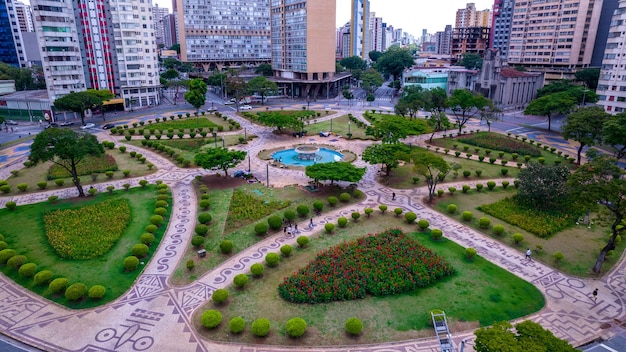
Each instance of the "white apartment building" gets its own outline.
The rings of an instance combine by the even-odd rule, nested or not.
[[[371,34],[369,22],[370,22],[370,4],[369,0],[352,0],[351,27],[350,32],[351,36],[350,45],[351,45],[350,52],[350,56],[358,56],[364,59],[368,58],[369,51],[371,51]]]
[[[382,52],[384,51],[383,44],[383,36],[384,32],[383,25],[383,19],[380,17],[376,17],[374,12],[371,12],[370,19],[371,36],[372,42],[370,46],[372,51],[377,51]]]
[[[612,114],[620,113],[626,111],[626,70],[624,66],[626,62],[626,0],[620,0],[618,8],[614,12],[611,22],[603,59],[601,69],[598,85],[596,92],[599,96],[598,104],[604,107],[606,111]]]
[[[20,31],[25,32],[35,32],[31,11],[31,7],[28,5],[21,2],[15,2],[15,9],[20,30]]]
[[[159,7],[157,3],[152,9],[152,13],[155,35],[155,41],[157,45],[164,44],[165,40],[165,36],[164,29],[165,25],[164,20],[163,22],[164,17],[168,15],[168,8]]]

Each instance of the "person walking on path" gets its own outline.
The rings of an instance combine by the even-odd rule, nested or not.
[[[294,229],[295,229],[294,233],[297,234],[299,233],[298,229],[298,225],[296,223]]]
[[[313,228],[313,219],[311,218],[310,217],[309,228]]]
[[[395,200],[396,196],[395,192],[392,192],[392,200]]]
[[[597,288],[592,292],[594,303],[597,302],[598,289]]]
[[[528,248],[526,252],[526,256],[525,258],[530,261],[531,259],[531,255],[532,253],[530,249]]]
[[[285,225],[284,230],[285,235],[287,232],[287,228]]]

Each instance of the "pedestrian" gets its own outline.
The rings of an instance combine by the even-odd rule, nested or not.
[[[592,293],[594,301],[595,302],[597,302],[598,289],[596,288]]]
[[[287,228],[285,225],[284,229],[284,233],[287,233]]]
[[[531,260],[531,255],[532,253],[530,249],[528,248],[526,252],[526,259]]]
[[[300,232],[298,230],[298,226],[296,223],[295,226],[295,232],[296,234]]]
[[[396,196],[395,192],[393,192],[392,195],[392,200],[395,200]]]
[[[311,218],[310,217],[309,228],[312,228],[313,226],[313,219]]]

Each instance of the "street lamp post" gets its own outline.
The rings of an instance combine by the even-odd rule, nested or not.
[[[349,139],[351,134],[350,130],[351,122],[349,119],[348,124],[348,137]]]
[[[332,124],[333,120],[331,117],[330,122],[330,132],[332,132]]]
[[[245,127],[244,130],[244,140],[247,141],[247,131]]]
[[[214,142],[214,147],[217,148],[217,132],[213,132]]]
[[[250,173],[251,169],[251,165],[250,156],[248,153],[248,173]]]

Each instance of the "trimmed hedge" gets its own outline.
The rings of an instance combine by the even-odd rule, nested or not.
[[[291,337],[301,337],[306,331],[306,329],[307,325],[305,320],[299,317],[295,318],[293,318],[287,321],[286,328],[287,334]]]
[[[234,277],[233,282],[235,286],[240,287],[240,288],[245,286],[249,280],[247,275],[245,274],[239,274]]]
[[[297,238],[297,242],[300,247],[306,247],[310,241],[310,239],[306,236],[300,236]]]
[[[94,285],[89,289],[88,293],[88,297],[92,299],[100,299],[104,296],[106,292],[106,288],[104,286],[100,285]]]
[[[280,256],[278,254],[274,253],[268,253],[265,257],[265,261],[269,267],[273,267],[277,266],[280,260]]]
[[[28,278],[32,278],[35,274],[37,269],[37,265],[34,263],[25,263],[19,268],[18,273],[21,277]]]
[[[49,284],[52,279],[53,273],[51,270],[43,270],[35,274],[34,279],[34,283],[37,285],[45,285]]]
[[[345,325],[346,332],[350,334],[351,335],[360,335],[363,329],[363,324],[360,319],[356,318],[357,317],[353,317],[346,320]]]
[[[264,271],[264,267],[263,265],[259,263],[256,263],[252,265],[250,269],[253,276],[255,277],[259,277],[263,275]]]
[[[215,310],[208,310],[202,313],[201,320],[202,326],[208,329],[212,329],[220,325],[222,321],[222,315],[219,311]]]
[[[245,328],[245,320],[241,317],[235,317],[230,320],[229,324],[229,328],[231,332],[237,334],[243,332]]]
[[[218,289],[214,291],[212,295],[212,300],[216,303],[222,303],[226,301],[228,299],[229,295],[228,291],[225,289]]]
[[[51,281],[48,288],[51,293],[58,293],[62,292],[68,287],[69,281],[67,278],[58,278]]]
[[[67,288],[65,292],[65,297],[67,300],[74,301],[78,300],[84,297],[87,291],[87,287],[85,284],[81,283],[74,283]]]
[[[256,320],[252,323],[251,328],[253,334],[258,337],[264,337],[268,335],[270,331],[270,323],[269,319],[261,318]]]

